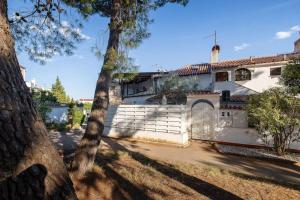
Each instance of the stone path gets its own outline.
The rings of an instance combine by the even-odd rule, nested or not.
[[[270,181],[275,180],[287,183],[287,182],[300,185],[300,166],[297,166],[296,163],[290,163],[275,161],[266,161],[258,159],[218,153],[211,144],[198,141],[192,141],[188,147],[182,148],[174,146],[152,143],[148,143],[127,139],[119,139],[103,138],[101,145],[101,149],[123,150],[137,152],[138,152],[155,159],[162,160],[168,160],[178,162],[183,162],[192,163],[198,165],[208,165],[215,166],[236,172],[244,175],[249,178],[259,177],[263,180]],[[73,152],[82,135],[80,132],[74,133],[63,133],[51,132],[50,137],[61,151],[63,148],[65,152],[69,153]]]

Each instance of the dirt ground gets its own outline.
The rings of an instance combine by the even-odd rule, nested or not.
[[[193,164],[197,166],[201,165],[204,167],[208,165],[240,173],[249,176],[263,177],[280,182],[295,184],[300,186],[300,163],[294,163],[251,158],[250,157],[222,154],[216,151],[212,144],[199,141],[191,141],[189,146],[185,148],[176,147],[176,146],[145,142],[127,139],[122,139],[102,138],[101,145],[101,151],[109,149],[116,151],[120,150],[123,151],[130,151],[139,153],[156,160],[161,160],[163,161],[168,160],[174,163],[180,162]],[[75,151],[76,147],[82,136],[82,133],[78,132],[70,133],[63,133],[51,132],[50,137],[62,154],[69,154]]]
[[[232,172],[211,166],[204,167],[198,165],[169,161],[158,161],[140,153],[129,151],[121,151],[103,150],[98,155],[92,172],[88,173],[85,177],[80,180],[73,178],[73,182],[78,196],[80,200],[94,200],[98,199],[111,200],[129,200],[134,199],[138,200],[151,199],[192,199],[223,199],[221,200],[230,199],[278,199],[283,200],[300,199],[300,186],[277,183],[267,179],[244,175]]]
[[[221,154],[215,151],[210,144],[198,142],[192,142],[190,146],[186,148],[179,148],[166,145],[146,143],[122,139],[118,140],[107,138],[102,138],[101,147],[92,171],[87,174],[85,178],[79,179],[73,178],[74,186],[80,200],[93,200],[97,199],[112,200],[129,200],[134,199],[138,200],[151,199],[170,199],[174,200],[191,199],[213,199],[217,200],[232,199],[300,199],[300,167],[292,163],[287,163],[268,161],[238,156]],[[82,134],[65,133],[67,134],[53,134],[51,138],[65,157],[66,164],[68,164]]]

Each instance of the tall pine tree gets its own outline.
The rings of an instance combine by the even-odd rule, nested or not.
[[[120,44],[122,41],[129,48],[135,48],[146,38],[150,36],[147,27],[153,21],[150,17],[150,12],[164,6],[168,3],[177,3],[183,5],[187,4],[189,0],[95,0],[91,1],[81,0],[62,0],[67,4],[77,9],[85,17],[96,14],[111,19],[108,26],[109,30],[109,35],[107,47],[104,57],[102,68],[97,80],[91,114],[90,115],[85,133],[80,143],[79,148],[76,152],[73,169],[78,175],[82,175],[92,167],[104,128],[104,122],[109,104],[109,89],[112,79],[113,74],[118,68],[118,59],[120,55]]]
[[[9,23],[7,13],[7,0],[1,0],[0,3],[0,199],[77,199],[73,186],[65,167],[62,158],[60,157],[53,144],[48,138],[47,131],[42,120],[35,107],[28,89],[22,77],[16,54],[14,49],[15,43],[10,31]]]
[[[54,97],[56,97],[57,101],[57,102],[62,103],[64,104],[69,103],[69,99],[70,99],[66,94],[65,90],[58,76],[57,77],[55,82],[52,86],[51,91]]]

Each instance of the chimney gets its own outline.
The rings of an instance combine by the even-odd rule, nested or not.
[[[216,45],[213,46],[211,53],[211,59],[210,63],[217,63],[219,59],[220,47],[220,46],[216,44]]]
[[[296,42],[295,40],[294,47],[294,53],[300,53],[300,40],[299,38]]]

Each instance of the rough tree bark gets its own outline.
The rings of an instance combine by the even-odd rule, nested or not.
[[[33,104],[29,91],[22,77],[14,48],[14,42],[10,32],[7,15],[7,0],[1,0],[0,3],[0,199],[77,199],[70,179],[61,157],[55,149],[53,144],[48,140],[47,131]]]
[[[112,79],[112,70],[116,64],[116,58],[118,50],[122,24],[121,20],[119,18],[121,10],[121,0],[113,0],[112,13],[110,18],[109,31],[109,38],[107,47],[102,68],[97,81],[92,108],[90,116],[88,120],[87,127],[85,133],[75,154],[75,158],[72,166],[74,174],[79,177],[83,175],[92,168],[99,145],[101,140],[101,136],[103,132],[104,128],[104,122],[109,104],[109,89]]]

